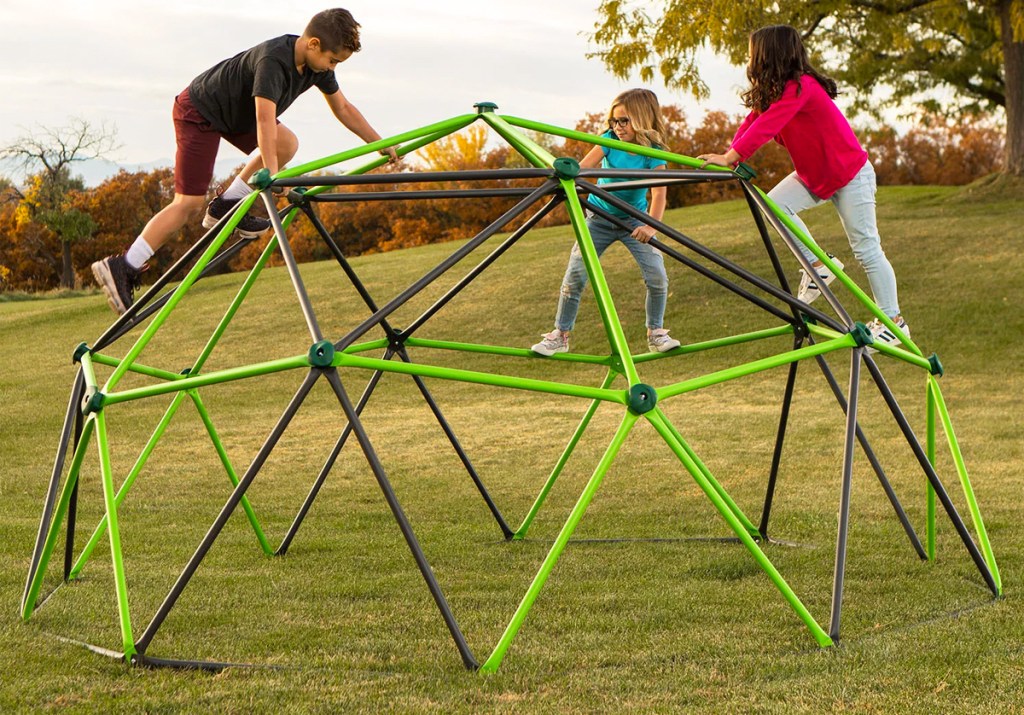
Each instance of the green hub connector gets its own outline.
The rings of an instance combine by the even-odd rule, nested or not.
[[[478,102],[473,105],[477,110],[477,114],[482,114],[486,112],[493,112],[498,109],[498,105],[493,102],[485,101],[483,102]]]
[[[82,357],[90,351],[90,349],[86,342],[81,342],[75,349],[73,355],[73,363],[79,363]]]
[[[309,362],[312,366],[324,368],[332,365],[335,352],[333,344],[327,340],[322,340],[313,344],[309,350],[308,355]]]
[[[655,389],[648,385],[641,383],[632,386],[629,391],[628,406],[631,411],[637,414],[643,414],[653,409],[656,405],[657,401],[657,397]]]
[[[306,196],[308,189],[307,187],[297,187],[288,192],[287,199],[293,206],[309,206],[309,200]]]
[[[860,322],[856,322],[850,333],[853,337],[857,346],[864,347],[873,344],[874,340],[870,330],[866,325]]]
[[[938,377],[942,377],[944,374],[944,368],[937,354],[933,353],[928,359],[930,366],[930,373]]]
[[[259,190],[263,190],[270,186],[272,182],[272,178],[268,169],[262,168],[255,173],[250,179],[248,183],[252,186]]]
[[[556,175],[559,179],[565,180],[572,179],[579,175],[580,169],[579,163],[574,159],[570,157],[557,158],[553,163],[553,167]]]
[[[742,162],[740,162],[733,171],[746,181],[751,181],[758,175],[750,166]]]
[[[81,411],[84,416],[88,416],[89,414],[99,412],[103,406],[104,394],[98,390],[90,388],[83,397],[81,405]]]

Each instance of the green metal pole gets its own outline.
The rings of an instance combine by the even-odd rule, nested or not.
[[[961,484],[973,518],[978,538],[987,563],[992,573],[1000,596],[1003,594],[1000,576],[980,511],[970,481],[961,451],[940,389],[937,380],[934,375],[929,374],[928,378],[932,388],[936,406],[943,424],[950,450],[958,472]]]
[[[713,349],[741,344],[780,336],[793,334],[793,326],[788,324],[777,327],[738,335],[719,338],[698,343],[686,344],[675,349],[668,354],[650,353],[634,357],[634,363],[638,364],[654,360],[665,359],[684,354],[691,354]]]
[[[315,171],[398,144],[436,133],[445,134],[457,131],[476,120],[480,116],[476,114],[465,114],[373,142],[314,161],[281,171],[272,178],[278,179],[293,178]]]
[[[488,124],[525,158],[535,166],[545,168],[551,168],[555,159],[548,151],[514,129],[501,117],[491,112],[485,112],[479,116]]]
[[[831,646],[834,642],[815,620],[742,524],[687,453],[680,445],[675,443],[674,436],[667,419],[660,408],[656,407],[646,414],[647,418],[675,453],[716,508],[762,568],[767,574],[807,627],[818,644],[823,647]]]
[[[698,456],[679,431],[666,417],[666,425],[679,445],[687,454],[722,500],[753,538],[760,538],[760,531],[751,521],[739,507],[724,488],[713,476],[710,471]]]
[[[233,487],[238,487],[239,479],[224,446],[214,426],[211,418],[197,390],[191,390],[187,393],[192,399],[214,445],[223,466],[230,480]],[[253,529],[259,543],[265,555],[273,555],[274,551],[266,537],[258,521],[254,511],[246,495],[243,494],[239,501]]]
[[[934,561],[936,557],[936,492],[930,481],[926,480],[926,503],[927,515],[926,519],[927,537],[927,553],[929,561]],[[935,467],[936,459],[936,411],[935,398],[930,379],[926,389],[927,430],[926,445],[928,461]]]
[[[595,399],[591,403],[553,469],[519,528],[513,535],[513,540],[520,540],[524,538],[531,524],[579,441],[600,404],[600,400]],[[601,389],[608,389],[614,380],[617,373],[611,369],[601,385]]]
[[[820,342],[784,353],[726,369],[657,389],[658,400],[700,389],[741,377],[840,349],[857,347],[854,338],[849,333],[833,340]]]
[[[242,200],[232,217],[185,277],[174,290],[170,297],[125,356],[120,364],[109,377],[104,387],[105,392],[113,390],[116,385],[159,330],[181,300],[187,293],[205,268],[242,219],[259,196],[256,191]]]
[[[25,599],[21,615],[24,620],[28,620],[35,608],[47,566],[57,540],[60,528],[67,512],[71,495],[79,477],[81,467],[89,441],[95,428],[94,416],[90,415],[85,421],[81,437],[77,445],[61,495],[53,514],[35,574]]]
[[[569,180],[562,180],[561,184],[566,193],[566,203],[575,232],[578,245],[594,291],[596,301],[614,354],[621,360],[623,372],[630,386],[640,384],[640,380],[607,283],[588,228],[581,203],[575,190],[575,185]]]
[[[440,349],[505,356],[530,358],[535,359],[538,355],[529,349],[456,342],[440,340],[411,337],[405,340],[405,345],[409,347],[420,347],[432,349]],[[613,360],[607,355],[591,355],[572,353],[561,353],[545,357],[544,360],[559,360],[577,363],[609,366]],[[345,352],[357,352],[350,349]]]
[[[671,152],[585,133],[535,121],[508,115],[500,115],[502,120],[512,126],[554,135],[587,143],[617,149],[644,156],[661,159],[692,168],[700,168],[706,163],[701,160]],[[709,165],[708,169],[713,170],[730,171],[728,168]]]
[[[169,425],[171,420],[178,409],[184,397],[184,392],[175,396],[119,489],[115,498],[115,507],[120,507],[142,469]],[[78,577],[92,553],[100,541],[107,528],[107,515],[104,514],[79,556],[69,574],[69,580],[73,580]]]
[[[115,404],[217,384],[248,378],[266,375],[286,370],[311,367],[307,354],[208,373],[186,377],[172,383],[165,383],[140,387],[118,392],[105,394],[102,403],[104,407]]]
[[[109,448],[106,432],[105,416],[102,410],[95,414],[97,439],[104,499],[112,561],[124,657],[128,660],[135,652],[129,609],[128,598],[117,513],[116,498],[114,490]]]
[[[625,405],[628,399],[626,390],[613,390],[577,385],[544,381],[533,379],[493,374],[415,363],[398,362],[339,353],[334,353],[333,366],[343,368],[357,368],[443,379],[554,394],[602,400]]]
[[[566,546],[573,532],[578,525],[618,452],[639,416],[631,411],[627,410],[617,431],[595,471],[581,495],[507,627],[492,653],[480,668],[480,672],[493,673],[498,669],[513,639],[517,633],[561,554]]]
[[[912,353],[907,350],[892,346],[884,343],[877,342],[872,344],[872,349],[876,351],[901,360],[921,368],[927,371],[931,371],[932,365],[927,359],[920,355]],[[823,326],[811,324],[806,325],[810,333],[816,337],[822,337],[831,338],[836,337],[842,334]]]

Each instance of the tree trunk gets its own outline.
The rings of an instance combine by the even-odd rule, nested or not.
[[[1013,0],[1001,0],[999,4],[1005,80],[1007,133],[1006,138],[1006,172],[1018,177],[1024,176],[1024,38],[1014,38],[1011,19],[1011,13]]]
[[[75,276],[72,259],[72,249],[70,241],[61,241],[63,261],[61,283],[61,288],[73,289],[75,286]]]

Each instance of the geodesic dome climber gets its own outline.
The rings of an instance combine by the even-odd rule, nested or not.
[[[108,539],[121,638],[120,649],[90,648],[141,665],[218,668],[225,664],[150,656],[151,642],[233,513],[241,505],[265,555],[286,553],[349,436],[354,435],[467,669],[496,671],[624,443],[639,421],[648,421],[822,648],[838,641],[850,514],[852,465],[858,443],[920,560],[934,559],[937,506],[943,509],[992,595],[1002,595],[999,573],[938,382],[943,370],[937,356],[927,357],[810,238],[797,229],[753,183],[750,169],[701,168],[699,160],[497,113],[493,103],[479,103],[472,112],[255,180],[258,189],[204,236],[96,340],[75,349],[76,370],[21,605],[25,620],[64,583],[78,578],[100,541]],[[600,404],[621,409],[621,422],[496,645],[481,663],[473,653],[395,493],[361,418],[381,377],[389,372],[410,377],[436,418],[506,540],[523,539]],[[528,349],[419,338],[418,331],[486,270],[498,270],[500,258],[557,206],[565,206],[586,267],[610,350],[603,355],[568,353],[544,359],[597,366],[607,371],[600,384],[530,378],[431,364],[434,349],[479,353],[511,360],[538,359]],[[153,617],[140,633],[131,618],[118,511],[182,403],[193,402],[233,489]],[[829,626],[820,625],[763,551],[798,367],[807,360],[815,362],[845,416],[841,485]],[[768,328],[682,346],[665,354],[631,353],[585,221],[584,202],[591,193],[658,230],[654,245],[667,256],[762,312]],[[428,378],[580,398],[587,405],[579,425],[518,528],[510,527],[428,388]],[[485,197],[514,198],[516,204],[397,295],[381,303],[370,293],[318,216],[319,202]],[[760,523],[749,519],[661,408],[671,398],[784,366],[788,371]],[[246,494],[312,388],[322,380],[330,386],[346,424],[278,548],[272,547]],[[619,189],[728,181],[740,186],[775,276],[760,276],[615,197]],[[236,254],[246,242],[227,243],[237,223],[261,198],[269,210],[275,232],[201,351],[186,370],[169,367],[144,351],[194,284]],[[284,261],[310,338],[296,347],[290,357],[206,372],[205,364],[274,253]],[[247,468],[237,472],[202,398],[220,384],[296,370],[303,380]],[[396,144],[403,156],[475,122],[483,122],[526,159],[533,168],[470,171],[367,173],[385,163],[383,157],[340,175],[310,175]],[[857,420],[861,367],[867,371],[927,481],[926,543],[922,544]],[[289,226],[301,217],[310,222],[366,306],[367,317],[346,335],[325,337],[289,244]],[[853,320],[832,289],[820,288],[834,315],[796,299],[775,246],[778,241],[809,271],[810,267],[795,246],[802,241],[837,274],[839,283],[857,304],[902,337],[902,349],[880,344],[872,355],[870,330]],[[664,170],[582,170],[574,159],[556,158],[531,138],[532,131],[662,158],[686,168]],[[652,386],[643,380],[644,366],[655,361],[685,361],[692,375],[695,354],[789,336],[792,346],[768,356],[690,378]],[[128,474],[114,474],[110,453],[119,436],[108,431],[107,415],[140,399],[170,402]],[[438,280],[514,220],[526,220],[410,324],[399,328],[388,319],[398,308]],[[886,382],[879,365],[889,360],[921,370],[926,383],[927,435],[922,445]],[[76,519],[84,453],[97,448],[104,515],[83,548],[75,552]],[[975,535],[968,530],[933,466],[940,420],[971,514]],[[43,599],[44,578],[63,530],[65,555],[62,581]],[[845,394],[823,357],[830,352],[849,355],[850,379]],[[355,403],[339,371],[371,376]],[[462,181],[495,182],[495,188],[416,188]],[[142,386],[118,389],[128,372],[147,383]],[[106,350],[122,339],[131,344],[120,358]],[[288,190],[289,206],[278,210],[274,190]],[[615,223],[618,219],[592,204],[589,209]],[[345,194],[327,191],[334,186],[349,187]],[[622,180],[598,186],[603,176]],[[374,184],[395,189],[360,190]]]

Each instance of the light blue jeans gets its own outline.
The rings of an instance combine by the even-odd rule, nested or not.
[[[621,241],[630,252],[640,268],[647,290],[645,307],[647,327],[652,330],[662,328],[668,293],[668,280],[662,253],[649,244],[638,241],[630,235],[631,231],[626,231],[598,216],[590,216],[586,221],[599,258],[614,241]],[[566,332],[572,330],[578,313],[580,298],[589,280],[579,247],[575,244],[571,251],[568,264],[562,284],[555,319],[555,327]],[[622,221],[634,228],[643,224],[635,219],[627,218]]]
[[[871,162],[867,161],[855,177],[828,199],[836,208],[854,256],[863,267],[877,305],[889,318],[900,315],[895,273],[881,246],[881,242],[876,223],[876,176]],[[806,188],[794,172],[782,180],[768,194],[807,235],[811,235],[806,226],[797,214],[806,209],[825,203]],[[813,264],[817,259],[807,248],[799,244],[802,254]]]

